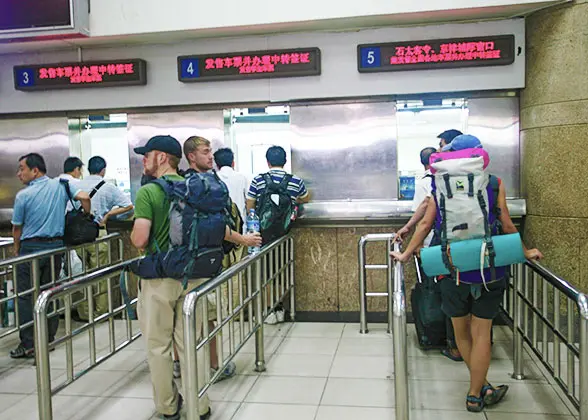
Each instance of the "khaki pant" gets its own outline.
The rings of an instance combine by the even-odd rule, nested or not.
[[[78,255],[89,271],[96,268],[108,266],[108,245],[106,242],[98,243],[98,252],[96,252],[96,244],[89,245],[85,247],[86,253],[86,261],[83,261],[84,256],[82,250],[78,251]],[[95,318],[108,312],[107,280],[106,280],[99,283],[92,288],[94,296],[94,318]],[[87,300],[80,303],[77,307],[78,314],[81,319],[87,321],[89,318],[89,311],[88,302]],[[99,232],[99,238],[107,235],[106,229],[101,229]]]
[[[222,266],[223,264],[223,270],[225,270],[237,263],[246,255],[246,247],[241,245],[224,256]],[[216,293],[213,292],[207,295],[208,303],[208,319],[212,321],[217,320],[217,316]],[[239,305],[238,277],[236,276],[232,279],[233,309]],[[221,300],[224,312],[226,312],[228,308],[228,287],[222,287],[223,293]],[[244,281],[244,297],[246,292],[246,284]]]
[[[176,413],[178,401],[178,390],[173,378],[172,344],[175,344],[179,356],[183,378],[187,377],[184,359],[185,355],[182,311],[185,295],[209,279],[200,279],[189,282],[186,290],[182,287],[182,282],[174,279],[164,278],[158,279],[142,280],[140,284],[138,307],[138,314],[141,330],[146,342],[148,363],[150,370],[156,408],[159,413],[166,415],[171,415]],[[205,383],[204,364],[204,356],[197,357],[198,365],[198,382],[200,387]],[[209,407],[209,400],[207,394],[199,401],[200,415],[207,414]],[[202,336],[202,319],[197,317],[196,334],[198,342]],[[202,311],[200,303],[195,311]],[[189,352],[197,349],[188,349]]]

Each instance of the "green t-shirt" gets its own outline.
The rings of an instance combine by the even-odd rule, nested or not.
[[[136,194],[135,205],[135,219],[142,218],[150,220],[152,223],[147,251],[152,253],[156,252],[155,239],[161,251],[167,250],[169,246],[169,231],[170,227],[169,220],[170,201],[167,198],[162,188],[158,184],[150,183],[141,187]],[[174,181],[181,181],[185,179],[178,175],[166,175],[165,178]]]

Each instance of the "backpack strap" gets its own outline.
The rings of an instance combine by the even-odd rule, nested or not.
[[[468,176],[468,196],[470,197],[474,197],[474,175],[473,173],[469,173]]]
[[[64,179],[59,179],[59,182],[64,186],[70,202],[71,203],[73,208],[75,209],[76,207],[73,201],[73,199],[70,188],[69,181]]]
[[[479,189],[477,196],[478,200],[484,219],[484,225],[485,235],[484,239],[485,243],[485,250],[482,247],[482,251],[488,250],[489,264],[491,272],[491,277],[492,281],[496,280],[495,264],[495,260],[496,254],[492,238],[492,234],[488,220],[488,211],[485,199],[484,200],[483,192]],[[480,269],[483,274],[483,264]]]
[[[443,175],[443,178],[447,192],[447,198],[451,199],[453,196],[451,189],[450,181],[450,177],[447,173]]]
[[[103,181],[102,179],[93,189],[89,195],[90,199],[94,197],[94,196],[98,191],[105,183],[104,179]]]
[[[442,259],[445,266],[448,270],[453,278],[455,278],[455,267],[452,263],[449,258],[449,249],[447,237],[446,207],[445,204],[445,197],[442,193],[440,196],[440,203],[439,205],[441,218],[440,235],[441,245]]]
[[[499,194],[500,184],[498,177],[497,177],[493,175],[489,175],[489,185],[493,194],[493,204],[492,211],[496,217],[498,219],[501,214],[501,211],[499,206],[498,205],[498,198]]]
[[[293,177],[292,174],[285,174],[279,185],[279,188],[282,189],[282,188],[287,192],[288,187],[289,183]]]

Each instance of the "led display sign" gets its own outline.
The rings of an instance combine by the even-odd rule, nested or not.
[[[498,35],[481,37],[399,42],[378,44],[366,44],[358,46],[358,72],[379,72],[440,69],[471,67],[508,65],[513,63],[515,58],[515,44],[514,35]]]
[[[119,60],[92,62],[85,62],[50,64],[34,65],[27,65],[14,67],[14,81],[16,89],[26,91],[73,88],[127,86],[132,85],[146,85],[146,61],[138,59],[129,59],[127,60]]]
[[[54,27],[64,27],[72,25],[72,5],[70,0],[0,0],[0,31],[6,31],[26,29],[34,29]]]
[[[320,75],[321,71],[321,63],[320,50],[316,48],[296,48],[298,49],[275,50],[232,53],[210,54],[178,57],[178,79],[182,82],[195,82],[256,79],[263,78],[309,76]]]

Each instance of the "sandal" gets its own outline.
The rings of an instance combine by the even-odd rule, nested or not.
[[[468,395],[466,398],[466,407],[467,411],[472,412],[478,413],[483,411],[484,407],[484,399],[481,394],[479,397],[472,395]]]
[[[497,387],[493,387],[489,382],[488,384],[483,386],[482,389],[481,394],[483,397],[485,405],[494,405],[500,402],[505,396],[509,389],[509,385],[501,385]],[[489,393],[488,391],[493,391]]]
[[[461,362],[464,360],[463,359],[460,354],[460,356],[455,356],[453,353],[451,348],[446,348],[441,351],[442,354],[453,361],[457,362]]]

